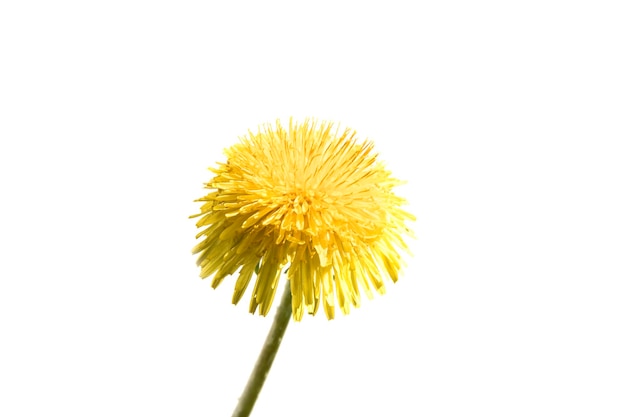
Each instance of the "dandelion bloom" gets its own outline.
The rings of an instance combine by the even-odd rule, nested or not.
[[[398,249],[408,250],[402,236],[411,233],[405,224],[405,220],[415,220],[413,216],[400,208],[406,201],[393,193],[392,189],[399,184],[376,158],[371,141],[358,141],[354,131],[334,129],[332,123],[307,120],[300,124],[291,121],[287,130],[279,123],[263,126],[256,134],[250,131],[235,145],[225,150],[227,160],[211,170],[215,175],[205,186],[212,192],[197,201],[203,202],[196,226],[202,229],[196,237],[203,239],[193,250],[203,278],[213,276],[212,287],[217,287],[225,277],[238,272],[233,298],[235,305],[240,300],[252,278],[256,275],[249,311],[266,315],[269,311],[283,270],[290,281],[293,318],[300,321],[304,312],[315,314],[321,301],[328,319],[334,318],[336,303],[345,315],[352,305],[359,307],[361,289],[371,298],[373,289],[382,294],[385,290],[382,277],[387,276],[395,283],[402,265]]]

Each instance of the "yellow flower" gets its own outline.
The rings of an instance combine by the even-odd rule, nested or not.
[[[334,129],[332,123],[307,120],[300,124],[290,121],[287,131],[278,121],[275,126],[266,125],[256,133],[249,132],[241,141],[225,151],[228,161],[211,170],[215,175],[205,186],[212,192],[197,201],[203,202],[196,227],[203,228],[196,237],[203,239],[193,250],[203,278],[213,276],[212,287],[216,288],[226,276],[238,273],[232,303],[238,303],[255,273],[256,277],[250,305],[250,313],[258,311],[265,316],[269,312],[281,273],[285,271],[291,287],[293,319],[301,321],[304,311],[315,315],[321,301],[328,319],[333,319],[336,303],[346,315],[351,305],[360,306],[360,289],[372,298],[372,288],[382,294],[385,290],[382,277],[387,276],[396,282],[402,263],[398,249],[408,250],[402,235],[412,233],[405,225],[405,220],[416,220],[413,216],[400,208],[406,202],[391,191],[398,183],[376,158],[371,141],[357,141],[354,131]]]

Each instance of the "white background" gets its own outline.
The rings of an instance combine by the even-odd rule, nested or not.
[[[410,182],[397,191],[409,199],[417,238],[401,281],[348,316],[328,322],[322,314],[291,324],[253,416],[557,416],[626,416],[626,203],[625,199],[626,81],[626,15],[617,1],[249,2],[152,1],[60,2],[5,1],[0,8],[0,416],[230,416],[272,320],[247,313],[248,298],[238,307],[230,305],[233,278],[216,290],[200,278],[190,251],[196,231],[193,219],[211,165],[224,160],[221,150],[261,123],[310,116],[338,121],[372,140],[395,175]]]

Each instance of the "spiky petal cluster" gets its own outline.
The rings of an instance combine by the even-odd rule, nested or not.
[[[225,150],[228,161],[211,170],[216,176],[205,185],[212,192],[197,201],[203,201],[197,226],[204,229],[196,236],[203,239],[192,251],[199,254],[197,261],[203,278],[212,276],[214,289],[227,276],[238,272],[233,298],[235,304],[240,300],[255,273],[256,277],[249,310],[265,315],[269,312],[281,273],[286,270],[292,293],[294,320],[300,320],[305,311],[314,315],[322,302],[327,318],[333,319],[337,303],[345,315],[352,305],[359,307],[361,289],[371,298],[373,289],[382,294],[385,290],[382,277],[386,275],[396,282],[402,262],[397,249],[408,250],[402,236],[410,232],[405,225],[405,220],[414,220],[413,216],[399,208],[406,202],[391,191],[399,182],[377,161],[371,142],[356,140],[354,131],[333,129],[332,123],[307,120],[300,124],[290,121],[287,131],[278,121],[275,126],[266,125],[256,133],[250,132],[231,148]]]

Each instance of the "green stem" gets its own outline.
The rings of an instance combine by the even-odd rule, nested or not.
[[[287,280],[283,295],[279,305],[271,328],[266,338],[264,345],[235,410],[232,417],[245,417],[249,416],[268,374],[275,357],[292,314],[292,298],[290,285],[290,281]]]

